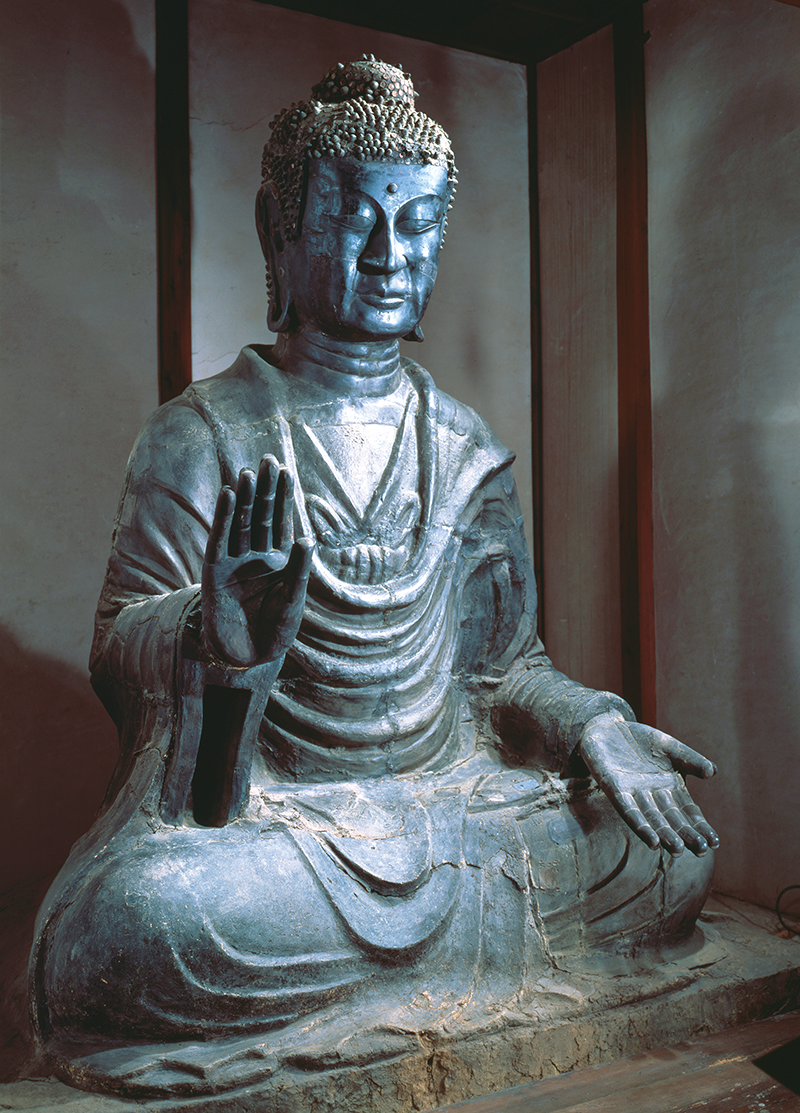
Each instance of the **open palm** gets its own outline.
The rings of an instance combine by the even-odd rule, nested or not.
[[[580,746],[580,752],[589,770],[623,819],[642,840],[655,850],[660,846],[673,855],[679,855],[686,847],[699,857],[719,845],[719,839],[687,792],[683,777],[689,774],[706,779],[717,772],[713,763],[689,747],[661,731],[637,722],[628,722],[610,712],[591,719],[584,730]]]
[[[241,470],[236,491],[224,485],[219,494],[207,545],[201,581],[201,595],[203,635],[212,655],[222,662],[237,667],[248,667],[281,658],[295,639],[302,617],[314,543],[309,538],[294,539],[294,500],[292,476],[271,455],[262,460],[257,477],[251,469]]]

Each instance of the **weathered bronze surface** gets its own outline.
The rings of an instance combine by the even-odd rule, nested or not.
[[[713,775],[713,764],[664,733],[640,724],[620,697],[584,688],[554,670],[537,635],[535,589],[507,450],[476,413],[436,389],[426,371],[398,351],[400,338],[416,338],[433,287],[456,171],[447,135],[415,109],[411,79],[393,67],[367,59],[331,70],[307,102],[278,116],[266,151],[256,216],[269,274],[269,319],[279,343],[245,348],[231,368],[160,408],[145,426],[131,455],[98,613],[92,664],[94,685],[120,730],[121,755],[101,818],[76,846],[41,908],[30,972],[36,1028],[62,1078],[135,1096],[213,1094],[266,1079],[288,1062],[323,1069],[399,1055],[413,1033],[485,1028],[535,1015],[559,971],[624,973],[688,939],[709,888],[715,836],[686,792],[681,774]]]

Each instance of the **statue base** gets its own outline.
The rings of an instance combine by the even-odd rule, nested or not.
[[[315,1065],[309,1058],[293,1070],[283,1066],[259,1085],[231,1087],[205,1099],[173,1097],[133,1103],[120,1098],[83,1092],[55,1080],[21,1082],[0,1086],[0,1108],[42,1113],[207,1113],[340,1113],[400,1113],[433,1109],[577,1068],[617,1059],[800,1007],[800,938],[785,939],[775,936],[775,917],[765,910],[728,898],[712,898],[701,915],[694,938],[680,953],[665,957],[662,965],[646,972],[569,976],[543,984],[540,1016],[524,1019],[504,1012],[481,1030],[406,1032],[408,1045],[396,1055],[376,1061],[360,1060],[350,1040],[337,1063],[337,1049],[327,1044]],[[197,1044],[196,1068],[201,1075],[213,1049]],[[164,1087],[170,1086],[169,1052],[164,1048]]]

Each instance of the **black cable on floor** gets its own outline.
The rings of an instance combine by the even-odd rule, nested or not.
[[[780,903],[784,895],[790,891],[800,889],[800,884],[796,884],[785,887],[779,894],[776,902],[775,911],[779,921],[783,928],[792,935],[800,935],[800,929],[794,928],[787,924],[783,918],[780,909]]]

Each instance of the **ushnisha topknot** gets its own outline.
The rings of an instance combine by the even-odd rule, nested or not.
[[[312,100],[294,104],[277,115],[270,124],[272,134],[264,149],[262,164],[262,183],[280,203],[286,239],[293,241],[299,239],[303,186],[308,159],[325,157],[345,157],[359,160],[442,166],[447,170],[450,202],[455,191],[457,173],[449,138],[441,126],[414,107],[416,94],[410,76],[397,67],[365,54],[360,61],[337,64],[312,88]]]

